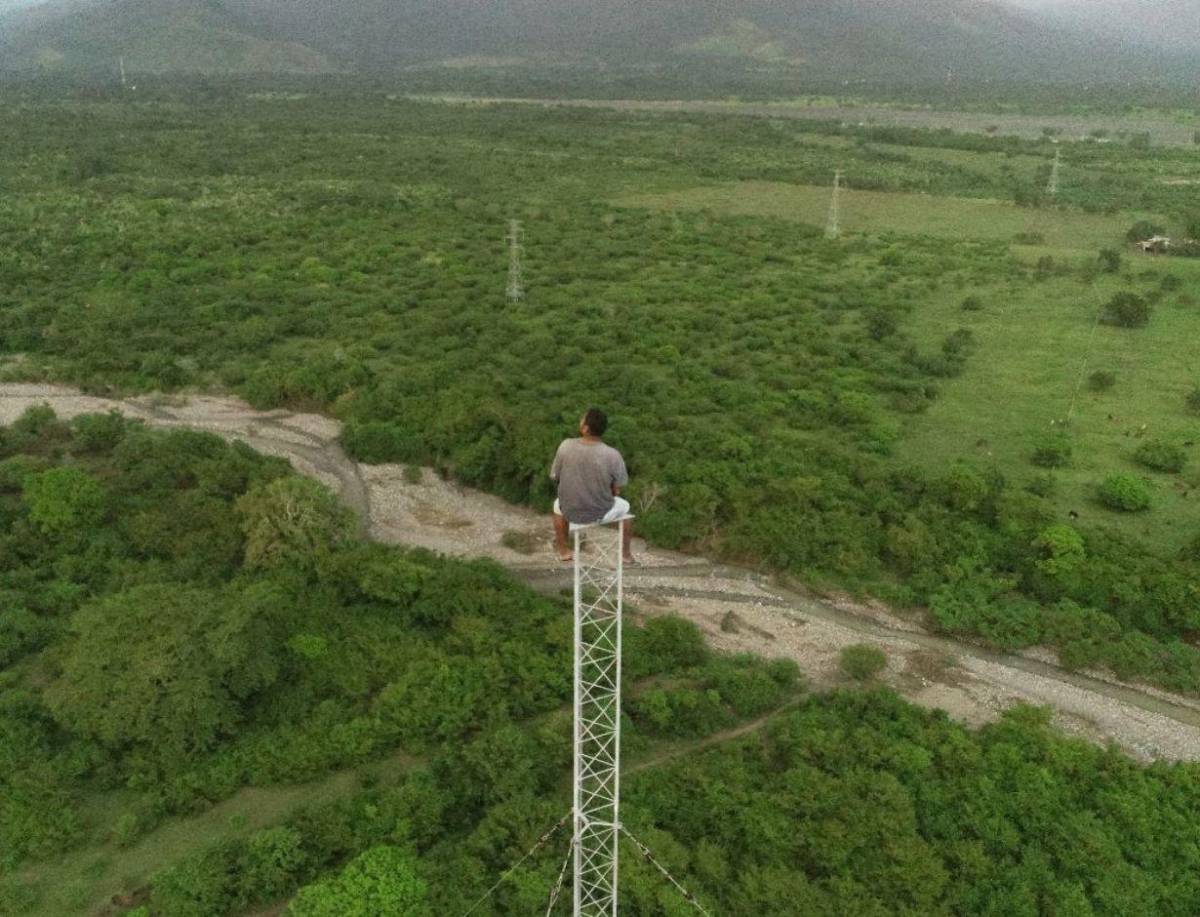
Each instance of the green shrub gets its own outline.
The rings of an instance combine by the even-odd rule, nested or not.
[[[74,451],[82,453],[97,454],[106,454],[111,452],[124,437],[129,423],[118,411],[114,410],[104,414],[92,414],[82,415],[71,421],[75,436]]]
[[[1088,379],[1088,389],[1094,392],[1106,392],[1112,389],[1116,382],[1116,376],[1114,372],[1103,370],[1099,370],[1092,373]]]
[[[26,480],[47,467],[46,461],[33,456],[21,454],[0,461],[0,493],[19,493],[23,491]]]
[[[142,830],[141,820],[135,812],[125,812],[119,816],[113,824],[112,833],[112,839],[117,846],[123,848],[131,846],[141,836]]]
[[[357,460],[370,463],[405,462],[421,465],[427,457],[427,449],[417,436],[393,423],[383,422],[349,423],[342,434],[341,441],[348,454]]]
[[[14,607],[10,604],[0,616],[0,669],[4,668],[21,657],[41,647],[58,629],[52,621],[34,613],[23,607]],[[0,602],[4,601],[0,594]]]
[[[1162,226],[1146,220],[1139,220],[1130,228],[1126,234],[1126,240],[1132,243],[1147,240],[1157,236],[1165,235],[1166,229]]]
[[[1039,497],[1046,498],[1051,498],[1058,492],[1058,480],[1053,474],[1047,473],[1045,474],[1037,475],[1029,479],[1025,486],[1026,491]]]
[[[1187,397],[1186,402],[1187,407],[1190,413],[1200,416],[1200,385],[1192,390]]]
[[[960,308],[964,311],[973,312],[982,311],[984,307],[982,300],[977,296],[972,295],[965,298],[962,302]]]
[[[259,831],[249,837],[241,847],[235,869],[240,900],[254,902],[266,902],[274,900],[292,890],[297,883],[297,878],[307,866],[308,858],[303,848],[303,837],[292,827],[278,826]]]
[[[289,567],[306,571],[317,565],[324,556],[350,539],[354,528],[353,517],[327,488],[311,479],[294,476],[279,479],[254,488],[239,499],[237,505],[245,538],[245,562],[248,567],[263,569]]]
[[[233,904],[233,880],[229,868],[229,846],[222,844],[186,858],[153,877],[152,909],[154,913],[182,917],[210,917],[228,912]]]
[[[1138,447],[1134,454],[1135,461],[1144,467],[1157,471],[1167,473],[1178,473],[1185,467],[1187,456],[1185,450],[1180,446],[1160,440],[1149,440]]]
[[[839,665],[844,674],[858,681],[869,681],[885,670],[887,663],[887,658],[884,651],[873,645],[857,644],[844,648],[841,652],[839,659]]]
[[[84,472],[71,467],[58,467],[27,478],[24,483],[23,498],[29,509],[30,518],[44,533],[52,535],[84,534],[98,522],[104,513],[105,495],[102,486],[93,478]]]
[[[1070,464],[1073,452],[1073,447],[1069,437],[1063,434],[1051,434],[1043,437],[1038,441],[1031,456],[1031,460],[1034,465],[1045,468],[1062,468]]]
[[[1149,487],[1143,479],[1127,474],[1119,474],[1108,477],[1099,487],[1099,498],[1102,504],[1112,510],[1122,512],[1141,512],[1149,509],[1152,501]]]
[[[717,689],[698,690],[691,685],[668,688],[653,688],[631,699],[627,707],[634,718],[649,734],[682,738],[705,736],[734,724],[734,717]]]
[[[1102,271],[1106,273],[1117,273],[1121,270],[1122,260],[1120,252],[1114,249],[1107,248],[1100,251],[1098,260]]]
[[[650,619],[645,625],[639,650],[653,659],[656,670],[662,672],[675,672],[703,664],[709,658],[709,651],[701,631],[691,622],[677,616],[665,616]]]
[[[1038,550],[1038,558],[1035,563],[1038,570],[1048,576],[1059,577],[1076,572],[1084,561],[1086,555],[1084,539],[1078,531],[1069,525],[1059,523],[1042,530],[1032,544]]]
[[[1104,323],[1124,328],[1140,328],[1149,324],[1153,309],[1151,303],[1143,297],[1131,292],[1123,292],[1115,295],[1102,309],[1101,319]]]
[[[287,914],[291,917],[426,917],[432,912],[428,903],[428,885],[420,875],[419,864],[411,853],[395,847],[375,847],[358,856],[339,874],[303,888],[288,907]]]
[[[1194,562],[1200,563],[1200,534],[1197,534],[1187,543],[1181,551],[1181,559]]]

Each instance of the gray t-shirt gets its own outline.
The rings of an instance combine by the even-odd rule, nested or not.
[[[558,495],[561,513],[570,523],[589,524],[601,519],[612,509],[614,502],[613,487],[624,487],[629,481],[624,459],[617,450],[601,442],[588,443],[581,439],[567,439],[559,445],[549,475],[558,485]]]

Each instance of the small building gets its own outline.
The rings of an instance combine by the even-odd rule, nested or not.
[[[1150,254],[1164,254],[1168,253],[1172,246],[1172,241],[1169,237],[1161,236],[1155,236],[1149,239],[1141,241],[1137,243],[1143,253]]]

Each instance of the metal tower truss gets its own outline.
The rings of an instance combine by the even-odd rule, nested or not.
[[[1061,166],[1061,146],[1056,151],[1056,153],[1047,187],[1047,193],[1055,197],[1059,193]]]
[[[828,239],[838,239],[841,234],[841,196],[843,173],[840,169],[835,172],[833,189],[825,234]]]
[[[508,301],[515,304],[521,302],[524,297],[524,286],[522,260],[523,248],[523,230],[521,222],[514,219],[509,222],[509,232],[506,238],[509,246],[510,261],[506,294]]]
[[[574,545],[574,768],[573,818],[574,917],[613,917],[617,912],[618,852],[619,830],[620,700],[624,529],[631,515],[608,525],[572,526]]]

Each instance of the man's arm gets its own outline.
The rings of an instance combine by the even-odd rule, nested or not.
[[[612,478],[611,483],[611,488],[613,496],[619,496],[623,487],[628,484],[628,474],[626,466],[622,457],[617,452],[611,474]]]
[[[550,479],[556,483],[558,483],[561,474],[562,454],[563,447],[561,443],[555,454],[549,474]]]

